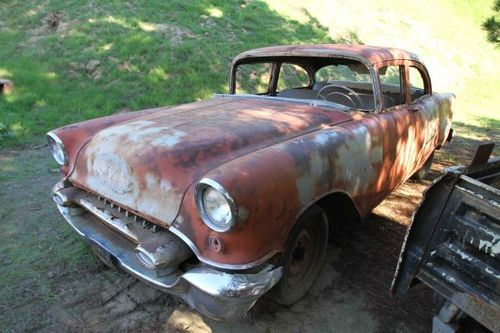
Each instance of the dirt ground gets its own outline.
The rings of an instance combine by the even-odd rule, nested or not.
[[[423,286],[417,286],[403,299],[391,298],[389,290],[403,238],[414,210],[421,200],[422,192],[443,166],[469,159],[476,141],[458,137],[447,149],[438,153],[430,179],[422,182],[408,181],[387,199],[362,223],[340,226],[329,248],[322,272],[312,289],[304,299],[290,307],[277,306],[264,296],[244,320],[228,323],[215,321],[202,317],[176,298],[152,288],[126,275],[111,271],[93,257],[88,247],[70,228],[57,213],[49,195],[51,187],[59,178],[46,147],[16,151],[0,151],[0,331],[38,331],[49,332],[72,331],[107,332],[126,331],[199,332],[391,332],[430,332],[432,311],[432,292]]]

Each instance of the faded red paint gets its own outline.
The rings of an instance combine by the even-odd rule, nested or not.
[[[391,61],[395,59],[414,60],[420,62],[419,58],[416,54],[400,49],[363,45],[333,44],[314,44],[312,45],[296,45],[274,46],[261,48],[247,51],[242,53],[235,57],[232,63],[237,63],[243,59],[265,57],[347,57],[359,60],[366,64],[373,65],[386,61]]]
[[[326,112],[322,109],[305,106],[289,105],[288,109],[283,111],[282,104],[274,101],[258,101],[236,97],[220,97],[214,99],[159,111],[113,125],[97,133],[81,150],[74,169],[69,178],[73,184],[99,194],[137,213],[166,227],[174,221],[186,189],[196,180],[212,169],[238,157],[319,128],[323,125],[348,121],[351,117],[341,112]],[[115,172],[114,179],[109,175]],[[120,189],[122,185],[129,188]]]
[[[300,214],[318,200],[331,193],[342,192],[351,197],[361,216],[365,215],[391,192],[422,166],[432,151],[444,143],[451,126],[451,95],[432,95],[409,109],[407,104],[384,112],[346,112],[284,101],[236,96],[223,96],[204,101],[171,108],[161,108],[97,119],[54,130],[66,146],[71,163],[62,170],[72,184],[105,197],[112,202],[152,222],[183,234],[194,245],[196,254],[203,261],[237,267],[259,261],[281,251],[288,234]],[[373,47],[320,45],[264,48],[238,55],[234,63],[254,57],[316,56],[331,57],[352,57],[370,65],[374,71],[388,62],[415,65],[425,69],[416,56],[406,51]],[[239,213],[237,227],[226,233],[215,233],[203,222],[195,205],[194,188],[202,177],[209,177],[221,184],[235,200]],[[209,244],[210,235],[216,235],[222,242],[223,252],[214,251]],[[429,77],[425,86],[430,90]]]

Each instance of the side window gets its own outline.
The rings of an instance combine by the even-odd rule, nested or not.
[[[387,108],[403,104],[404,102],[403,88],[401,75],[401,71],[404,66],[396,66],[384,66],[379,69],[379,75],[381,86],[382,95],[384,108]]]
[[[236,72],[236,94],[264,94],[269,92],[269,87],[271,75],[272,67],[272,63],[265,62],[267,63],[258,63],[242,64],[237,67]]]
[[[286,63],[281,63],[280,71],[277,86],[277,91],[282,91],[286,89],[294,88],[305,87],[309,86],[310,82],[309,76],[306,70],[301,67],[297,65]]]
[[[416,67],[410,66],[409,69],[410,94],[411,98],[411,102],[413,102],[425,94],[425,86],[423,77],[421,73]]]

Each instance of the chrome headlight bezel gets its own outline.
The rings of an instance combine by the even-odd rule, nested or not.
[[[237,215],[237,207],[233,199],[230,195],[224,188],[224,187],[217,182],[211,179],[207,178],[203,178],[195,187],[195,202],[203,222],[207,225],[213,230],[217,232],[226,232],[232,229],[236,223]],[[223,226],[219,223],[217,223],[205,209],[204,196],[205,191],[209,189],[213,189],[223,196],[229,206],[231,214],[228,224]]]
[[[47,134],[47,138],[51,152],[53,157],[60,166],[63,166],[68,164],[68,156],[65,148],[64,145],[60,139],[56,134],[52,132],[48,132]]]

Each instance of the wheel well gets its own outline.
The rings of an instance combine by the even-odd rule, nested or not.
[[[316,203],[324,210],[327,215],[331,229],[332,230],[340,224],[346,222],[361,221],[361,216],[354,202],[350,196],[345,193],[341,192],[336,192],[328,195],[322,198]],[[335,226],[333,225],[335,222]]]

